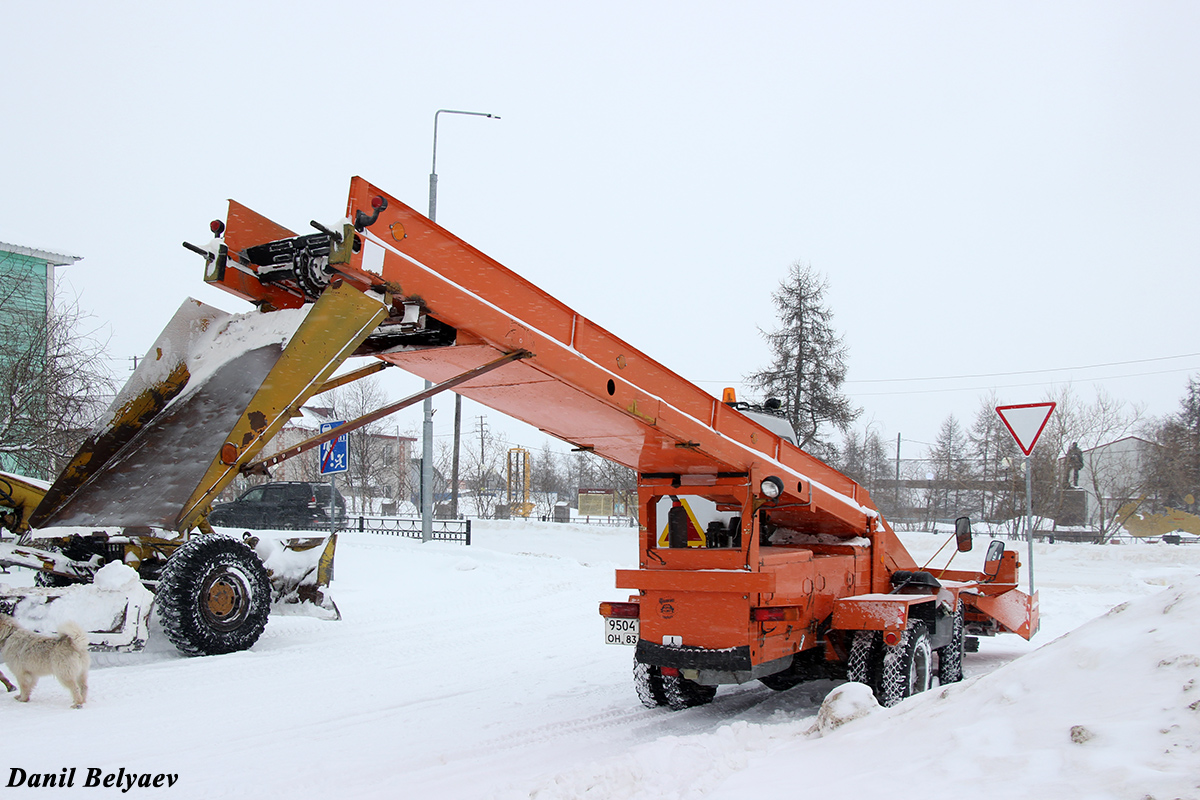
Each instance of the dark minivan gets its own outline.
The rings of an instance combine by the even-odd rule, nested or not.
[[[216,505],[208,517],[208,522],[214,526],[263,529],[329,530],[330,485],[323,483],[290,481],[266,483],[249,489],[234,501]],[[345,524],[345,502],[341,493],[334,489],[335,516],[338,528]]]

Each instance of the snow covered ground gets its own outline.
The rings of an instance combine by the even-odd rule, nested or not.
[[[757,683],[720,690],[713,705],[676,713],[642,708],[631,689],[631,648],[603,645],[597,602],[623,597],[613,586],[613,569],[635,563],[633,530],[518,522],[480,522],[471,547],[352,533],[340,539],[333,594],[345,618],[339,622],[276,616],[250,652],[196,659],[181,658],[155,629],[144,653],[94,655],[90,699],[84,710],[70,710],[68,694],[51,679],[42,681],[28,705],[3,700],[6,736],[0,781],[73,769],[78,789],[88,777],[177,775],[171,787],[130,789],[128,794],[192,798],[296,796],[318,798],[724,798],[855,795],[854,790],[897,788],[923,796],[1200,799],[1200,546],[1039,544],[1035,554],[1044,628],[1031,644],[1012,636],[983,641],[981,652],[965,657],[966,682],[933,691],[822,734],[813,730],[818,708],[835,683],[821,682],[777,694]],[[902,534],[918,561],[934,552],[943,536]],[[982,559],[982,543],[954,563],[969,567]],[[121,793],[117,786],[87,796]]]

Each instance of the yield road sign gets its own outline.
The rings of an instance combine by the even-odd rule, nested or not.
[[[997,412],[1025,456],[1029,456],[1056,406],[1053,402],[1002,406],[996,407]]]
[[[320,472],[323,475],[346,472],[348,468],[348,441],[346,435],[342,435],[331,441],[320,444],[319,450]],[[320,432],[323,433],[343,425],[344,421],[321,423]]]

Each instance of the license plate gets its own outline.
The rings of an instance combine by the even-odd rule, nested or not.
[[[605,640],[607,644],[635,646],[639,639],[639,619],[605,617]]]

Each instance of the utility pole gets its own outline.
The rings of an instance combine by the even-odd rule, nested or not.
[[[901,434],[897,433],[896,456],[895,481],[895,506],[892,514],[899,514],[899,509],[901,462]]]
[[[458,506],[459,496],[461,427],[462,405],[461,394],[454,393],[455,402],[452,460],[451,487],[451,504],[450,517],[456,520],[459,516]]]
[[[481,505],[479,505],[481,496],[487,488],[487,471],[485,462],[486,424],[486,416],[481,415],[477,417],[480,452],[478,471],[478,481],[476,487],[476,499],[477,501],[476,512],[480,514]]]
[[[485,458],[485,441],[487,421],[486,420],[486,416],[482,415],[476,418],[479,420],[478,430],[480,445],[480,459],[481,469]]]
[[[429,184],[428,218],[436,223],[437,187],[436,163],[438,118],[441,113],[501,119],[497,115],[481,112],[440,109],[435,113],[431,170]],[[451,482],[451,516],[457,519],[458,509],[459,460],[461,421],[461,395],[455,393],[455,408]],[[424,402],[425,423],[424,440],[423,446],[425,450],[422,460],[422,471],[423,479],[427,479],[432,472],[432,397]],[[432,499],[422,494],[422,541],[432,540]],[[433,384],[426,380],[426,389],[430,388]]]

